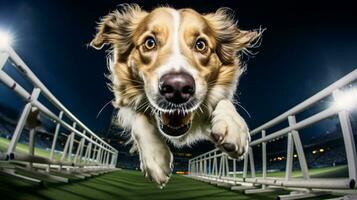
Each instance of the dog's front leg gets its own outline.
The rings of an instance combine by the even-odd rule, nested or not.
[[[173,158],[169,148],[163,139],[156,130],[154,126],[150,123],[147,117],[143,114],[139,113],[135,113],[133,119],[132,123],[131,132],[139,152],[141,164],[141,170],[144,172],[145,176],[159,184],[160,186],[164,186],[168,181],[171,174],[172,158]]]
[[[241,159],[245,152],[247,152],[248,147],[250,139],[249,130],[247,125],[244,119],[239,115],[231,101],[227,99],[220,100],[212,114],[211,129],[211,138],[218,148],[227,153],[231,158]]]

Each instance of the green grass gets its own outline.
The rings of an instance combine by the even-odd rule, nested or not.
[[[62,200],[66,199],[73,200],[80,200],[84,199],[91,200],[114,199],[143,200],[174,200],[178,199],[203,200],[227,200],[242,199],[267,200],[276,198],[277,193],[267,193],[251,195],[244,195],[238,192],[234,192],[227,189],[221,188],[205,183],[194,180],[183,176],[173,175],[169,183],[164,189],[160,189],[153,183],[144,178],[141,172],[125,170],[121,170],[111,173],[81,181],[73,182],[69,184],[47,184],[44,186],[34,186],[3,177],[0,178],[0,194],[2,199],[47,200]],[[278,194],[287,194],[284,191]]]
[[[315,168],[309,169],[309,174],[311,178],[333,178],[344,177],[348,177],[348,170],[346,165],[341,165],[343,166],[329,167],[319,168]],[[267,173],[267,177],[285,177],[285,171],[280,171],[276,172],[273,172]],[[302,177],[302,174],[300,170],[298,170],[292,172],[292,177],[294,177],[299,178],[297,177]],[[262,176],[262,174],[260,173],[256,173],[256,176]]]
[[[43,149],[35,147],[35,155],[47,158],[49,158],[50,154],[50,150]],[[6,152],[10,142],[10,140],[3,138],[0,137],[0,151],[5,152]],[[19,153],[28,153],[29,149],[27,144],[18,143],[16,146],[16,152]],[[56,160],[60,160],[61,156],[61,154],[57,153],[54,154],[54,159]]]

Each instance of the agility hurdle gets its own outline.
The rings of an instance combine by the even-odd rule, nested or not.
[[[6,152],[0,152],[0,173],[34,183],[42,183],[42,179],[37,179],[36,176],[61,182],[69,182],[68,178],[61,177],[61,174],[66,175],[70,174],[79,178],[84,178],[104,173],[115,170],[117,161],[118,151],[107,143],[93,132],[72,114],[49,90],[30,69],[14,50],[10,46],[0,47],[0,81],[25,102],[25,104]],[[38,115],[44,116],[56,125],[53,135],[49,157],[42,157],[35,154],[35,137],[38,126]],[[32,91],[28,91],[12,77],[3,70],[6,63],[10,63],[22,76],[29,81],[32,86]],[[25,128],[29,129],[29,152],[24,154],[16,152],[16,147],[18,143],[19,139]],[[66,142],[62,151],[60,151],[61,156],[60,160],[54,158],[56,145],[60,134],[67,137]],[[52,111],[43,104],[39,99],[39,95],[43,95],[58,111]],[[28,172],[36,178],[21,175],[22,170]],[[67,120],[62,119],[66,116]],[[63,132],[65,129],[67,133]]]
[[[296,115],[306,110],[310,107],[317,104],[321,100],[330,97],[336,100],[345,92],[351,90],[348,85],[353,84],[357,79],[357,68],[355,70],[316,94],[282,114],[268,122],[258,127],[250,132],[251,136],[256,136],[257,138],[250,142],[250,146],[247,153],[243,159],[243,173],[242,177],[237,177],[237,164],[242,164],[238,160],[229,158],[226,154],[217,149],[212,150],[189,160],[188,169],[189,173],[188,177],[203,181],[220,186],[230,187],[231,190],[240,190],[247,194],[277,191],[282,189],[293,190],[289,195],[279,195],[277,199],[299,199],[329,194],[333,192],[338,192],[343,194],[347,190],[351,191],[355,188],[357,177],[357,161],[356,148],[350,121],[349,109],[342,106],[332,106],[299,121],[296,120]],[[348,177],[342,178],[310,178],[309,171],[302,143],[298,131],[302,129],[334,116],[338,116],[338,121],[340,125],[346,153],[348,172]],[[267,177],[267,150],[266,146],[267,142],[273,142],[278,138],[287,137],[287,149],[285,174],[285,178],[271,177]],[[256,177],[256,166],[254,162],[253,148],[261,148],[262,154],[262,176]],[[302,178],[293,178],[292,176],[294,147],[296,151],[302,175]],[[288,126],[279,130],[268,134],[267,130],[283,122],[288,122]],[[353,105],[357,106],[357,99],[354,100]],[[250,167],[250,176],[248,176],[248,164]]]

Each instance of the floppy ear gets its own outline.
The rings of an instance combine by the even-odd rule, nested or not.
[[[230,10],[226,8],[219,8],[215,13],[211,13],[204,16],[208,22],[214,33],[217,41],[217,46],[216,53],[220,58],[223,64],[231,64],[233,63],[238,52],[247,48],[254,47],[257,43],[258,45],[261,35],[264,30],[252,31],[247,31],[241,30],[237,27],[237,23],[234,19],[234,17]]]
[[[98,24],[97,28],[97,32],[94,38],[90,43],[90,47],[91,46],[96,49],[101,49],[105,44],[111,45],[112,48],[118,46],[119,53],[124,53],[129,49],[132,44],[132,40],[133,34],[138,26],[141,20],[146,16],[146,12],[141,10],[141,8],[136,4],[124,4],[121,8],[110,13],[106,16],[102,18]]]

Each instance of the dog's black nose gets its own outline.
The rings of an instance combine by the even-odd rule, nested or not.
[[[188,75],[190,74],[179,72],[181,73],[170,73],[165,75],[160,78],[159,89],[160,94],[165,97],[166,100],[172,103],[177,104],[184,103],[186,102],[194,95],[195,91],[195,82],[192,76]]]

